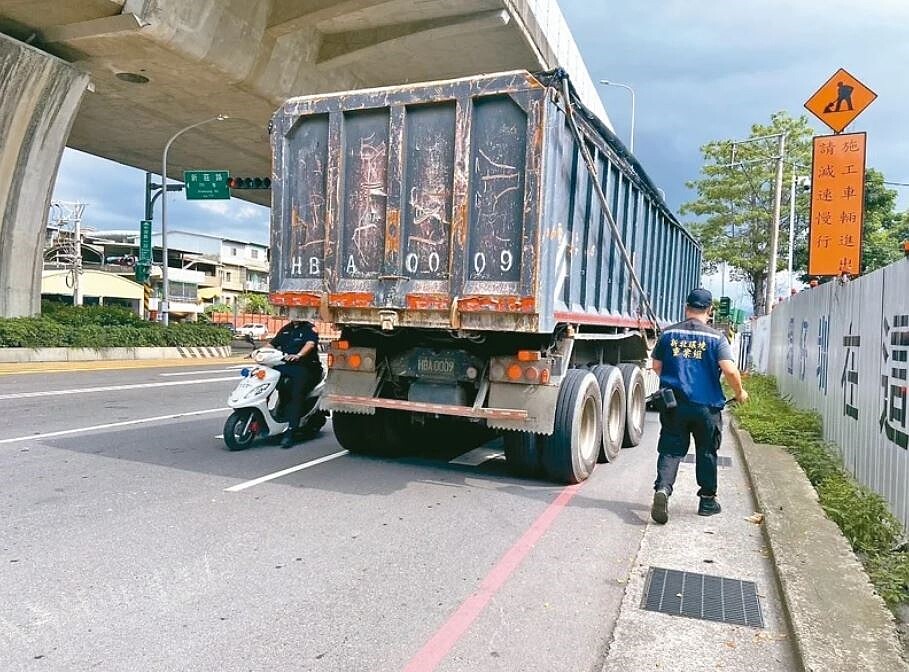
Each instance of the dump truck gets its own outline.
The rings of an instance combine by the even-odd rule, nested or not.
[[[644,427],[646,395],[655,387],[648,356],[660,328],[682,318],[684,296],[699,280],[701,249],[668,208],[643,168],[603,122],[582,105],[563,70],[533,74],[517,71],[450,80],[291,98],[282,105],[268,124],[273,152],[270,301],[298,318],[334,322],[342,336],[329,345],[327,387],[322,403],[331,412],[336,440],[349,452],[390,455],[450,436],[463,438],[501,434],[508,466],[517,474],[574,484],[587,478],[598,463],[616,460],[622,448],[639,444]]]

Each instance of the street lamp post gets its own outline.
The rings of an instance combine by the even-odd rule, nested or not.
[[[793,165],[792,169],[790,199],[789,231],[787,271],[788,271],[788,282],[789,294],[792,295],[793,285],[793,259],[794,237],[794,230],[796,214],[796,204],[797,186],[808,186],[810,183],[810,177],[806,176],[798,176],[796,173],[796,167],[802,167]]]
[[[629,149],[632,154],[634,153],[634,140],[635,118],[635,93],[633,88],[629,85],[608,80],[600,80],[600,83],[607,86],[613,86],[626,89],[630,92],[631,98],[631,110],[630,133],[630,140]]]
[[[167,326],[169,322],[169,295],[168,262],[167,229],[166,223],[167,201],[167,156],[171,145],[181,135],[192,129],[211,122],[224,120],[230,118],[226,115],[220,114],[216,116],[188,126],[180,130],[169,139],[164,148],[162,159],[162,187],[161,191],[162,209],[161,229],[162,233],[162,277],[163,291],[160,309],[163,325]]]

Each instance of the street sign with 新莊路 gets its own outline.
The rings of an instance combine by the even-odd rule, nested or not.
[[[228,186],[228,181],[230,177],[229,171],[217,170],[198,170],[194,171],[184,171],[184,179],[186,200],[209,200],[230,199],[230,190]]]
[[[151,230],[152,222],[148,220],[142,220],[140,223],[140,235],[139,262],[143,264],[150,264],[152,260],[152,237]]]

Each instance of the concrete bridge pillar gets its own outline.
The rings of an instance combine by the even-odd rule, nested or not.
[[[90,77],[66,62],[0,33],[0,317],[35,315],[40,311],[40,292],[42,269],[42,243],[52,191],[62,153]]]

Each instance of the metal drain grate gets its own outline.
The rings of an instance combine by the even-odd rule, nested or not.
[[[732,458],[727,456],[717,456],[717,467],[731,467],[732,463]],[[682,461],[686,463],[696,463],[696,454],[689,454],[684,457]]]
[[[646,581],[641,608],[662,613],[759,628],[765,628],[755,582],[654,567],[650,567]]]

